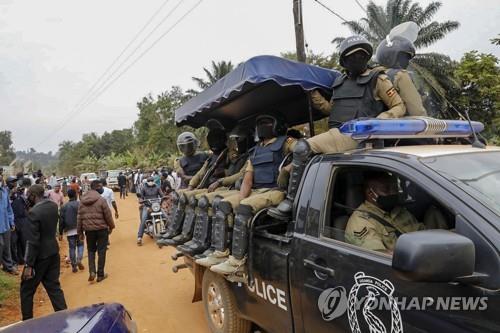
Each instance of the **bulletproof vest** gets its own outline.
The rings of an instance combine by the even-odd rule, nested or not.
[[[253,179],[253,189],[266,188],[273,188],[277,187],[277,180],[279,171],[279,167],[283,159],[283,146],[287,138],[286,136],[279,136],[276,141],[271,144],[264,146],[260,145],[256,145],[250,153],[250,160],[254,168]]]
[[[358,118],[367,117],[374,118],[387,109],[384,103],[375,99],[373,95],[373,91],[377,83],[377,78],[382,71],[380,70],[372,70],[367,76],[359,76],[355,79],[351,79],[344,75],[340,77],[334,82],[332,100],[333,104],[329,119],[329,128],[339,127],[345,122]]]
[[[206,154],[201,153],[197,153],[192,156],[183,156],[180,160],[180,164],[186,176],[193,176],[200,170],[207,158]]]
[[[225,176],[230,176],[235,174],[241,170],[248,158],[248,153],[244,153],[244,154],[238,156],[233,162],[231,159],[225,171]]]

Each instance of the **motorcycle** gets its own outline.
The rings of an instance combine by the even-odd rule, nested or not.
[[[166,214],[163,212],[161,203],[164,198],[157,197],[159,198],[143,199],[142,202],[148,211],[147,219],[146,219],[144,232],[150,237],[155,239],[160,236],[160,234],[165,232],[166,228]],[[140,198],[140,194],[136,194]]]

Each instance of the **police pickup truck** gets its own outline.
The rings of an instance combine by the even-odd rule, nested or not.
[[[294,205],[292,221],[287,223],[272,219],[263,209],[252,220],[249,242],[248,264],[248,284],[229,282],[223,277],[195,264],[190,256],[184,258],[185,264],[193,271],[195,278],[194,302],[202,300],[210,332],[240,333],[249,332],[252,328],[268,332],[368,332],[372,333],[427,332],[500,332],[500,194],[500,148],[465,144],[446,144],[450,137],[470,137],[472,129],[481,130],[482,124],[455,121],[435,122],[424,120],[362,120],[344,124],[342,131],[363,143],[358,149],[343,154],[317,155],[311,159],[304,173]],[[346,241],[345,228],[350,216],[365,199],[364,179],[374,171],[386,172],[397,179],[400,203],[421,222],[431,213],[446,222],[444,227],[401,234],[392,253],[367,250]],[[242,84],[237,94],[221,93],[224,98],[216,98],[217,83],[211,87],[212,96],[205,95],[187,103],[192,118],[187,117],[186,105],[175,113],[178,124],[201,125],[204,116],[219,117],[238,114],[237,120],[245,119],[252,111],[245,108],[245,99],[252,100],[252,106],[270,93],[275,98],[286,94],[307,109],[307,97],[301,100],[290,90],[290,82],[281,75],[258,83]],[[400,145],[408,138],[432,138],[431,145]],[[317,83],[315,87],[308,87],[303,74],[298,85],[305,91],[329,86]],[[273,94],[276,85],[281,86],[280,94]],[[315,119],[314,111],[309,108],[309,119]],[[212,99],[210,103],[199,103],[201,98]],[[287,62],[287,73],[292,69]]]

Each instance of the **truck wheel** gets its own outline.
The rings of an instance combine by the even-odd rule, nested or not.
[[[206,318],[211,332],[214,333],[249,333],[252,323],[239,317],[236,310],[236,302],[232,293],[229,288],[227,281],[219,275],[208,270],[206,270],[203,277],[202,290],[203,303]]]

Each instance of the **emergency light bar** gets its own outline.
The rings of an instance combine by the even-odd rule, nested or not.
[[[377,139],[420,138],[435,138],[458,137],[469,137],[474,134],[468,121],[456,120],[445,120],[423,117],[407,117],[409,118],[389,119],[359,119],[346,122],[339,129],[342,134],[347,135],[356,140]],[[472,127],[476,133],[481,132],[484,128],[483,123],[472,121]]]

